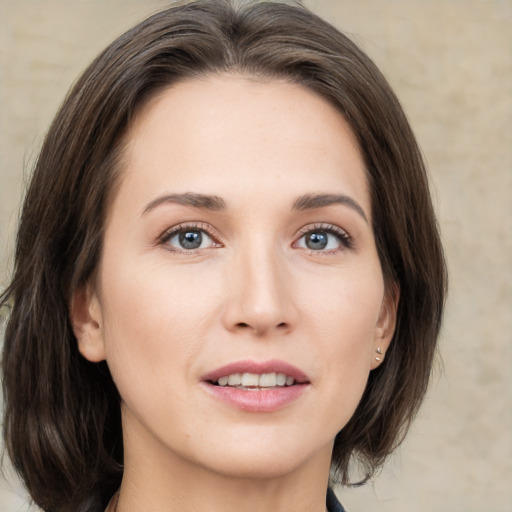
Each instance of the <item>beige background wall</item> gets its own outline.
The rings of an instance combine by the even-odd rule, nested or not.
[[[405,444],[376,481],[358,490],[340,490],[343,502],[351,512],[451,512],[512,511],[512,29],[512,4],[510,0],[311,0],[306,3],[351,35],[378,63],[398,93],[416,131],[432,175],[434,200],[437,208],[447,252],[451,281],[450,294],[441,348],[443,364],[438,367],[428,399]],[[167,2],[162,1],[114,0],[0,0],[0,285],[6,284],[19,204],[25,182],[47,126],[66,90],[91,58],[116,35]],[[0,508],[1,512],[28,511],[25,495],[14,482],[1,481],[0,488]]]

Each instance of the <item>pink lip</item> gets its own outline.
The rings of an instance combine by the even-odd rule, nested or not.
[[[210,372],[202,377],[202,383],[207,392],[228,405],[243,411],[259,413],[277,411],[284,408],[300,398],[309,385],[309,380],[305,373],[292,365],[278,360],[273,360],[264,362],[242,361],[229,364]],[[220,386],[213,384],[221,377],[236,373],[275,373],[281,373],[294,378],[296,382],[293,386],[277,387],[272,389],[252,390],[247,390],[224,386]]]

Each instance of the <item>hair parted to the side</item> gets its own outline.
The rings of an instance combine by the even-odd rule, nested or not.
[[[227,0],[203,0],[177,5],[154,15],[118,38],[94,60],[70,92],[51,125],[37,161],[20,220],[12,282],[0,298],[2,306],[9,310],[2,359],[5,408],[4,435],[8,453],[35,502],[46,511],[75,511],[88,497],[99,493],[104,504],[120,484],[123,468],[123,453],[119,398],[106,363],[91,364],[79,354],[68,315],[71,295],[91,279],[100,259],[104,222],[109,203],[122,171],[122,140],[132,119],[152,94],[188,78],[226,72],[239,73],[266,79],[282,79],[301,84],[328,99],[347,120],[358,140],[366,168],[370,191],[374,234],[388,291],[398,286],[400,293],[396,332],[383,364],[371,373],[367,388],[354,416],[336,438],[332,460],[333,477],[345,484],[350,483],[349,460],[356,456],[369,478],[401,441],[424,396],[431,371],[445,298],[446,270],[423,161],[412,131],[392,90],[371,60],[338,30],[299,5],[270,2],[231,3]]]

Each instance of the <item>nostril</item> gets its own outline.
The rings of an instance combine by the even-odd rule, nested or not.
[[[278,328],[286,328],[287,326],[288,325],[284,322],[282,322],[278,324],[277,327]]]
[[[238,327],[247,328],[250,326],[247,323],[241,322],[237,324]]]

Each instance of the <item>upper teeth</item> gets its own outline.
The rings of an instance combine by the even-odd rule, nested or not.
[[[254,374],[252,373],[237,373],[219,378],[217,382],[219,386],[226,386],[261,387],[290,386],[294,384],[294,378],[281,373]]]

